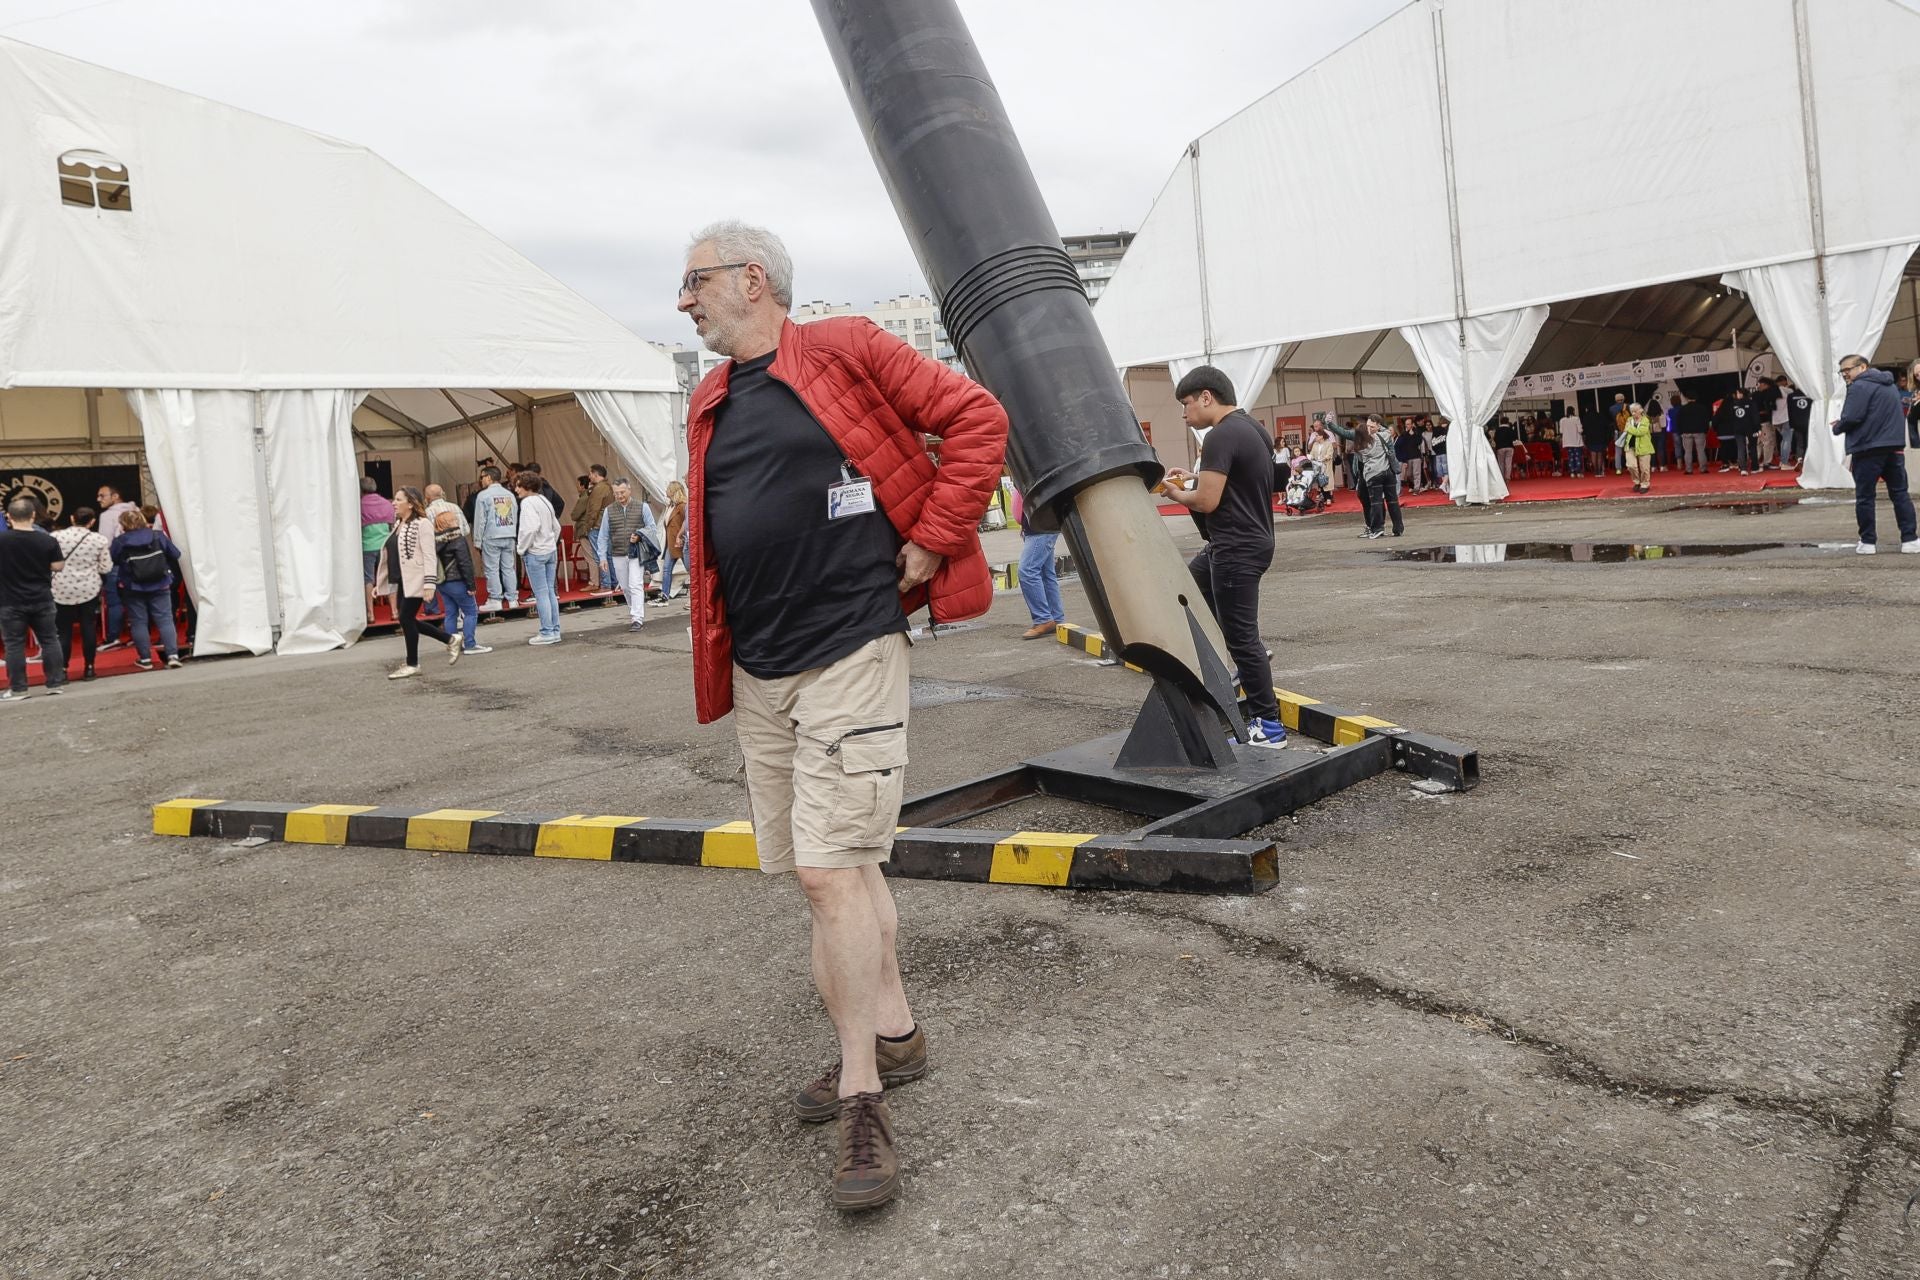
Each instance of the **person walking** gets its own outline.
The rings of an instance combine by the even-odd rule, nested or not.
[[[1653,426],[1642,404],[1632,403],[1621,430],[1624,437],[1624,450],[1634,491],[1638,493],[1650,493],[1650,478],[1651,462],[1654,451]]]
[[[1905,451],[1908,442],[1900,397],[1891,373],[1871,367],[1863,355],[1844,356],[1839,368],[1848,387],[1840,417],[1831,424],[1834,435],[1843,435],[1856,490],[1857,550],[1861,555],[1877,553],[1876,486],[1883,481],[1894,509],[1903,553],[1920,553],[1920,528],[1916,528],[1916,512],[1909,493]]]
[[[1031,640],[1056,635],[1058,626],[1065,622],[1056,564],[1057,531],[1038,531],[1031,524],[1031,511],[1022,494],[1015,494],[1019,507],[1017,519],[1022,535],[1022,551],[1019,572],[1019,582],[1023,600],[1029,612],[1031,625],[1023,634],[1022,639]]]
[[[15,702],[29,697],[27,639],[30,631],[41,650],[46,694],[63,694],[67,676],[56,626],[57,607],[52,591],[53,576],[64,567],[63,554],[57,539],[37,526],[38,507],[31,495],[21,494],[6,504],[6,528],[0,531],[0,644],[4,644],[8,686],[0,695],[0,702]]]
[[[94,681],[100,629],[100,613],[104,584],[114,573],[110,542],[95,529],[96,515],[92,508],[82,507],[71,513],[68,525],[53,535],[60,547],[64,564],[52,580],[61,669],[70,673],[71,659],[75,651],[74,639],[76,632],[84,661],[82,681]]]
[[[1384,535],[1386,522],[1390,514],[1395,537],[1402,536],[1405,528],[1398,493],[1397,478],[1388,452],[1385,432],[1378,417],[1368,416],[1353,428],[1344,427],[1335,420],[1329,420],[1330,429],[1354,446],[1354,463],[1365,514],[1364,538],[1376,539]]]
[[[604,549],[608,558],[599,566],[604,580],[624,593],[630,616],[628,632],[640,632],[644,627],[646,598],[643,564],[650,547],[644,544],[650,530],[657,530],[654,516],[644,497],[635,494],[629,480],[622,476],[611,484],[612,500],[602,513],[600,522],[594,533],[595,545]]]
[[[687,549],[687,490],[683,483],[677,479],[669,482],[667,487],[668,509],[664,521],[665,550],[663,554],[662,598],[669,601],[675,597],[673,578],[676,563],[685,564]]]
[[[444,602],[445,629],[451,634],[457,626],[461,638],[462,652],[468,655],[492,652],[491,647],[476,643],[478,611],[475,595],[477,579],[465,522],[457,509],[441,511],[432,518],[439,575],[439,594]],[[432,511],[433,505],[429,499],[428,510]]]
[[[434,600],[439,579],[440,564],[434,530],[425,513],[425,501],[416,488],[402,487],[395,493],[393,526],[381,551],[376,573],[375,593],[396,595],[395,611],[405,643],[405,663],[388,674],[393,681],[419,675],[419,641],[422,634],[447,647],[449,665],[457,662],[464,651],[463,641],[421,618],[421,610]]]
[[[518,503],[514,492],[502,484],[502,472],[497,466],[486,466],[479,471],[473,528],[488,586],[488,599],[480,607],[480,612],[495,613],[507,608],[519,608],[516,551],[518,520]]]
[[[1272,682],[1270,659],[1260,631],[1259,604],[1262,579],[1273,559],[1274,545],[1270,441],[1263,428],[1238,405],[1234,386],[1222,370],[1203,364],[1187,373],[1174,389],[1189,429],[1207,431],[1196,473],[1177,468],[1168,469],[1169,497],[1204,517],[1206,544],[1188,565],[1207,607],[1214,614],[1237,670],[1248,721],[1242,740],[1248,746],[1281,749],[1287,740]]]
[[[881,1090],[919,1078],[928,1068],[928,1042],[907,1001],[896,956],[897,912],[880,867],[891,855],[908,759],[908,614],[924,606],[936,623],[978,616],[992,604],[992,582],[977,530],[1002,471],[1008,417],[986,388],[907,346],[863,316],[831,317],[797,327],[790,319],[793,267],[784,245],[769,231],[729,220],[695,234],[676,301],[709,349],[724,357],[690,397],[687,434],[690,609],[697,716],[704,724],[734,711],[761,870],[796,874],[811,911],[815,981],[839,1039],[839,1060],[793,1099],[800,1120],[839,1124],[832,1202],[846,1212],[876,1207],[895,1196],[900,1178],[893,1120]],[[943,438],[940,465],[926,456],[919,430]]]
[[[538,646],[560,643],[561,637],[557,591],[557,564],[560,527],[554,506],[543,494],[544,481],[530,465],[516,476],[514,483],[519,502],[517,548],[526,567],[526,574],[533,593],[538,621],[538,631],[527,643]]]
[[[178,549],[165,533],[151,526],[141,510],[122,512],[122,536],[110,545],[119,594],[127,610],[138,669],[153,670],[152,634],[157,630],[161,643],[161,656],[167,669],[178,669],[181,665],[173,602],[174,585],[182,581]]]

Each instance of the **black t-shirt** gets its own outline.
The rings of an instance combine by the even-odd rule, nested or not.
[[[1205,516],[1205,532],[1215,555],[1269,563],[1274,545],[1272,494],[1273,477],[1272,444],[1264,429],[1245,412],[1237,409],[1209,430],[1200,454],[1199,471],[1221,473],[1227,478],[1218,506]]]
[[[1510,425],[1504,423],[1496,426],[1494,433],[1495,448],[1513,448],[1518,438],[1515,429]]]
[[[790,388],[769,374],[773,353],[732,366],[728,398],[719,405],[705,463],[704,516],[738,664],[751,675],[765,679],[792,675],[830,665],[874,638],[908,629],[898,596],[895,557],[902,542],[877,501],[873,512],[828,519],[828,488],[842,481],[843,452]]]
[[[54,563],[64,559],[64,554],[53,536],[40,529],[16,530],[9,526],[0,528],[0,605],[21,607],[50,606],[54,603],[51,586]]]

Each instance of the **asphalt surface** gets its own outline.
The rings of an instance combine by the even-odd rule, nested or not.
[[[730,724],[694,724],[683,604],[657,611],[639,636],[613,610],[567,615],[561,646],[529,649],[527,621],[488,626],[495,653],[391,685],[395,638],[316,658],[203,661],[3,708],[13,746],[0,786],[14,834],[0,854],[0,1276],[468,1277],[1000,1277],[1895,1277],[1920,1275],[1920,1237],[1900,1217],[1920,1177],[1920,816],[1912,652],[1920,557],[1855,557],[1844,501],[1748,515],[1653,501],[1413,512],[1406,538],[1363,544],[1349,516],[1284,524],[1263,607],[1278,684],[1479,747],[1483,785],[1436,798],[1389,774],[1279,822],[1281,885],[1256,899],[1109,894],[899,883],[906,978],[932,1042],[932,1074],[891,1096],[908,1177],[895,1206],[849,1221],[827,1206],[832,1132],[796,1124],[785,1099],[831,1057],[833,1039],[806,978],[806,916],[793,886],[752,873],[154,838],[147,806],[174,797],[745,817]],[[1126,726],[1145,683],[1049,641],[1026,643],[1017,592],[980,626],[916,647],[911,793]],[[1395,564],[1396,547],[1556,540],[1650,543],[1832,542],[1753,555],[1613,564]],[[1037,801],[1020,823],[1114,830],[1126,819]]]

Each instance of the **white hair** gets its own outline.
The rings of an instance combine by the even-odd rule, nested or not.
[[[793,266],[789,253],[780,238],[769,230],[734,219],[726,219],[712,223],[696,232],[689,243],[689,251],[704,244],[711,244],[721,260],[750,262],[761,266],[766,273],[773,299],[784,308],[792,307]]]
[[[1638,414],[1644,413],[1644,406],[1638,403],[1631,403],[1628,407],[1629,413]]]

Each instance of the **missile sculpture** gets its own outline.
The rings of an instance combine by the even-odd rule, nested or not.
[[[1222,767],[1232,759],[1225,734],[1242,730],[1225,643],[1161,519],[1149,488],[1164,475],[1095,324],[1082,281],[1063,246],[994,84],[953,0],[813,0],[814,8],[859,124],[925,276],[939,301],[945,327],[969,372],[997,395],[1010,416],[1009,464],[1036,526],[1065,532],[1104,637],[1123,659],[1148,671],[1156,685],[1117,763],[1129,767]]]

